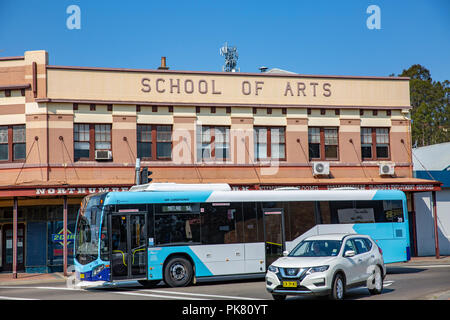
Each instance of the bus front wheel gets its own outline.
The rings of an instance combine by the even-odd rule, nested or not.
[[[193,276],[193,268],[190,262],[186,258],[179,256],[175,256],[168,261],[165,266],[164,271],[164,282],[171,287],[183,287],[188,285],[192,282]]]

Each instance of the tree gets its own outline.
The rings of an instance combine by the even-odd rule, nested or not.
[[[412,109],[411,113],[412,127],[412,141],[417,147],[446,142],[450,142],[450,81],[446,80],[442,83],[438,81],[433,81],[429,70],[419,64],[415,64],[408,69],[404,70],[399,76],[410,78],[410,96]]]

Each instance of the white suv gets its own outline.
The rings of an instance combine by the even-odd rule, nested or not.
[[[381,294],[383,287],[383,283],[386,273],[381,250],[369,236],[357,234],[325,234],[306,238],[297,245],[290,253],[284,252],[284,256],[278,259],[268,267],[266,275],[266,288],[272,295],[275,300],[283,300],[288,295],[303,295],[307,294],[324,295],[329,294],[331,299],[343,299],[347,288],[359,286],[367,286],[371,294]]]

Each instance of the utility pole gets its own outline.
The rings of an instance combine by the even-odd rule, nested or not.
[[[136,158],[135,174],[136,184],[137,185],[141,184],[140,183],[140,158]]]

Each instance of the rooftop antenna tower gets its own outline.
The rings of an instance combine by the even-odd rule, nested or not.
[[[222,69],[223,71],[228,72],[233,72],[240,71],[240,69],[236,69],[238,57],[237,47],[228,46],[226,41],[224,46],[219,49],[220,56],[221,55],[225,57],[225,64]]]

